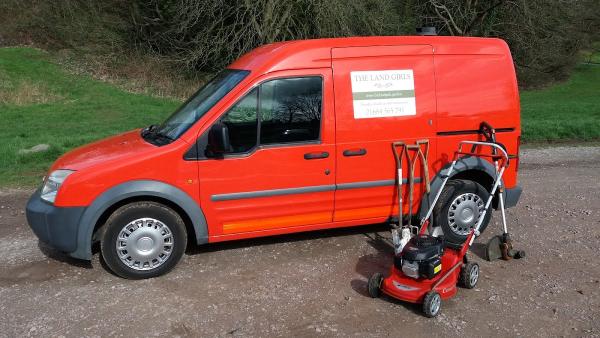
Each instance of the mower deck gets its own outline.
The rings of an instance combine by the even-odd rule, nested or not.
[[[463,261],[460,252],[449,248],[446,248],[442,257],[442,271],[432,279],[415,279],[405,276],[402,271],[392,266],[390,275],[383,279],[379,289],[385,294],[391,297],[404,301],[414,303],[422,303],[426,294],[432,290],[438,292],[442,300],[450,298],[456,294],[457,290],[457,282],[459,278],[460,270],[460,266],[456,268],[449,274],[447,273],[457,264],[462,265]],[[437,283],[444,278],[439,284]]]

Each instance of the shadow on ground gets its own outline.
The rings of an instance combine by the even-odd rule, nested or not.
[[[53,248],[38,240],[38,247],[43,254],[48,258],[80,268],[91,269],[93,268],[91,262],[89,261],[77,259],[69,256],[68,255]]]
[[[214,252],[251,247],[264,246],[275,244],[311,240],[335,237],[353,236],[359,234],[388,231],[389,226],[383,223],[347,228],[340,228],[291,234],[255,238],[214,243],[199,246],[190,244],[185,252],[189,255],[195,255],[210,252]]]

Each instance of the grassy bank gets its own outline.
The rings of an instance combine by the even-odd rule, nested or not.
[[[527,142],[588,141],[600,139],[600,64],[581,64],[576,69],[568,81],[545,89],[532,91],[521,92],[522,124],[523,141]]]
[[[100,138],[161,121],[178,106],[178,100],[159,98],[127,92],[111,84],[94,80],[89,77],[68,73],[51,61],[50,55],[40,50],[29,48],[0,48],[0,144],[0,187],[31,187],[37,185],[51,163],[61,154],[75,147]],[[600,140],[600,65],[580,65],[569,81],[546,89],[521,92],[523,137],[525,142]],[[20,155],[20,150],[29,148],[39,144],[51,145],[48,151]]]
[[[61,154],[75,147],[103,137],[161,121],[178,105],[178,101],[128,93],[114,86],[82,76],[71,75],[49,61],[49,57],[44,51],[28,48],[0,48],[0,186],[32,186],[37,184],[51,163]],[[29,148],[38,144],[50,144],[49,151],[27,154],[19,154],[19,150]]]

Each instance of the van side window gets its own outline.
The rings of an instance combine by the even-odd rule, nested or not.
[[[322,77],[301,77],[299,78],[276,79],[263,83],[260,87],[260,117],[261,122],[260,129],[260,144],[271,144],[319,140],[320,129],[322,96]]]
[[[257,102],[258,90],[255,88],[231,108],[229,110],[221,119],[222,123],[226,124],[229,130],[230,140],[232,148],[231,153],[241,153],[249,151],[256,146],[257,140]]]

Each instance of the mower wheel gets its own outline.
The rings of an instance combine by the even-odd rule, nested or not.
[[[435,291],[429,291],[425,296],[423,303],[423,311],[425,315],[430,318],[437,316],[441,308],[441,296]]]
[[[463,266],[460,272],[459,285],[465,288],[470,289],[474,288],[477,284],[480,272],[479,265],[474,262],[469,262]]]
[[[368,294],[373,298],[378,298],[380,294],[380,288],[383,278],[383,277],[381,273],[375,273],[369,278],[368,283]]]

